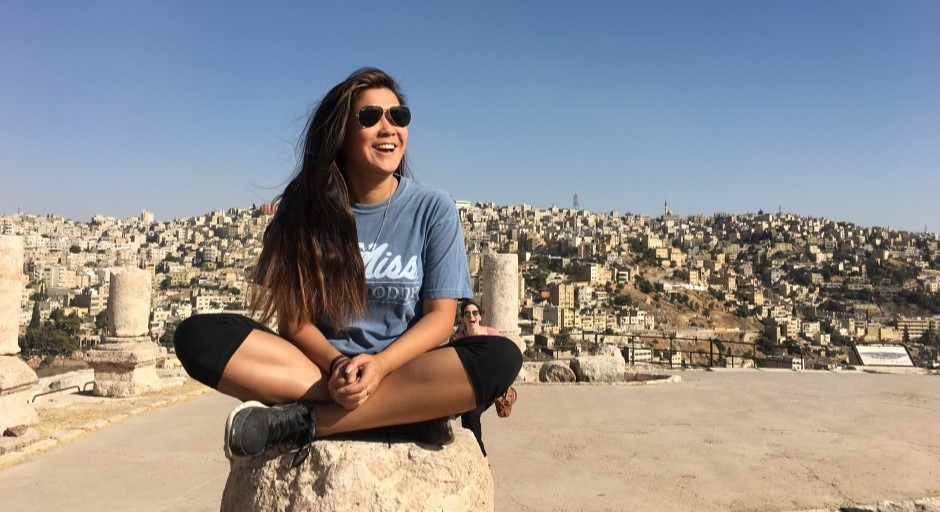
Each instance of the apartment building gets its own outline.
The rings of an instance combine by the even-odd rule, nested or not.
[[[575,326],[576,318],[577,316],[572,308],[561,307],[557,306],[553,306],[543,310],[543,318],[545,323],[556,328],[560,331],[571,331]]]
[[[915,340],[921,337],[930,327],[930,319],[918,317],[913,318],[907,317],[898,318],[897,324],[898,330],[903,333],[906,332],[910,340]]]
[[[568,283],[558,283],[550,286],[550,299],[553,304],[560,308],[574,309],[575,305],[575,285]]]

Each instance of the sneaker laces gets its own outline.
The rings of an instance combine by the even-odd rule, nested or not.
[[[310,450],[310,445],[313,440],[307,440],[301,446],[300,444],[298,448],[292,459],[291,466],[292,469],[300,466],[307,458],[309,454]]]
[[[275,412],[268,417],[268,431],[267,444],[277,445],[279,452],[283,454],[296,451],[291,463],[291,468],[296,468],[304,462],[309,454],[309,446],[313,439],[312,433],[315,423],[315,414],[312,406],[309,410],[297,404],[287,407],[275,407],[271,409]],[[286,442],[290,442],[291,447],[285,450],[281,445]]]

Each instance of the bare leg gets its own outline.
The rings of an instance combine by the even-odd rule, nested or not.
[[[423,354],[387,376],[366,402],[350,412],[337,404],[317,405],[316,437],[377,427],[411,423],[448,416],[472,409],[476,406],[473,387],[454,348],[444,348]]]
[[[245,401],[254,400],[269,404],[303,401],[331,402],[323,372],[294,345],[281,337],[259,330],[253,330],[230,359],[223,372],[218,385],[218,391]]]
[[[255,400],[269,404],[296,402],[317,402],[316,437],[377,427],[411,423],[453,415],[472,409],[476,406],[472,385],[454,348],[445,348],[425,353],[387,376],[369,399],[356,409],[350,411],[332,402],[323,372],[294,345],[278,336],[255,329],[247,337],[229,361],[218,384],[219,391],[242,400]]]

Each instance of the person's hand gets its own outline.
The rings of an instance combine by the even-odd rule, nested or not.
[[[380,359],[368,354],[360,354],[348,362],[339,364],[330,380],[330,386],[331,394],[336,402],[348,410],[355,409],[370,398],[379,386],[387,373]]]
[[[335,403],[339,404],[345,408],[349,409],[355,407],[348,407],[344,400],[345,396],[338,393],[339,388],[346,385],[346,380],[345,367],[351,359],[345,358],[336,363],[332,373],[329,377],[328,384],[328,390],[331,397]]]

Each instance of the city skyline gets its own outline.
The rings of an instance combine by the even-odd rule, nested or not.
[[[665,199],[675,215],[776,212],[917,232],[940,232],[940,95],[940,69],[929,63],[940,57],[940,5],[925,0],[895,4],[867,1],[762,3],[674,2],[599,3],[582,10],[560,2],[461,5],[411,4],[386,12],[371,1],[353,6],[283,3],[276,8],[248,2],[120,5],[106,2],[0,5],[0,65],[9,79],[0,84],[0,176],[7,184],[0,193],[0,213],[55,214],[83,222],[95,214],[124,218],[149,210],[161,221],[268,202],[279,193],[295,165],[295,146],[310,108],[330,87],[360,65],[385,68],[401,81],[414,113],[408,157],[418,179],[447,190],[456,200],[569,208],[576,192],[582,209],[659,216]]]

